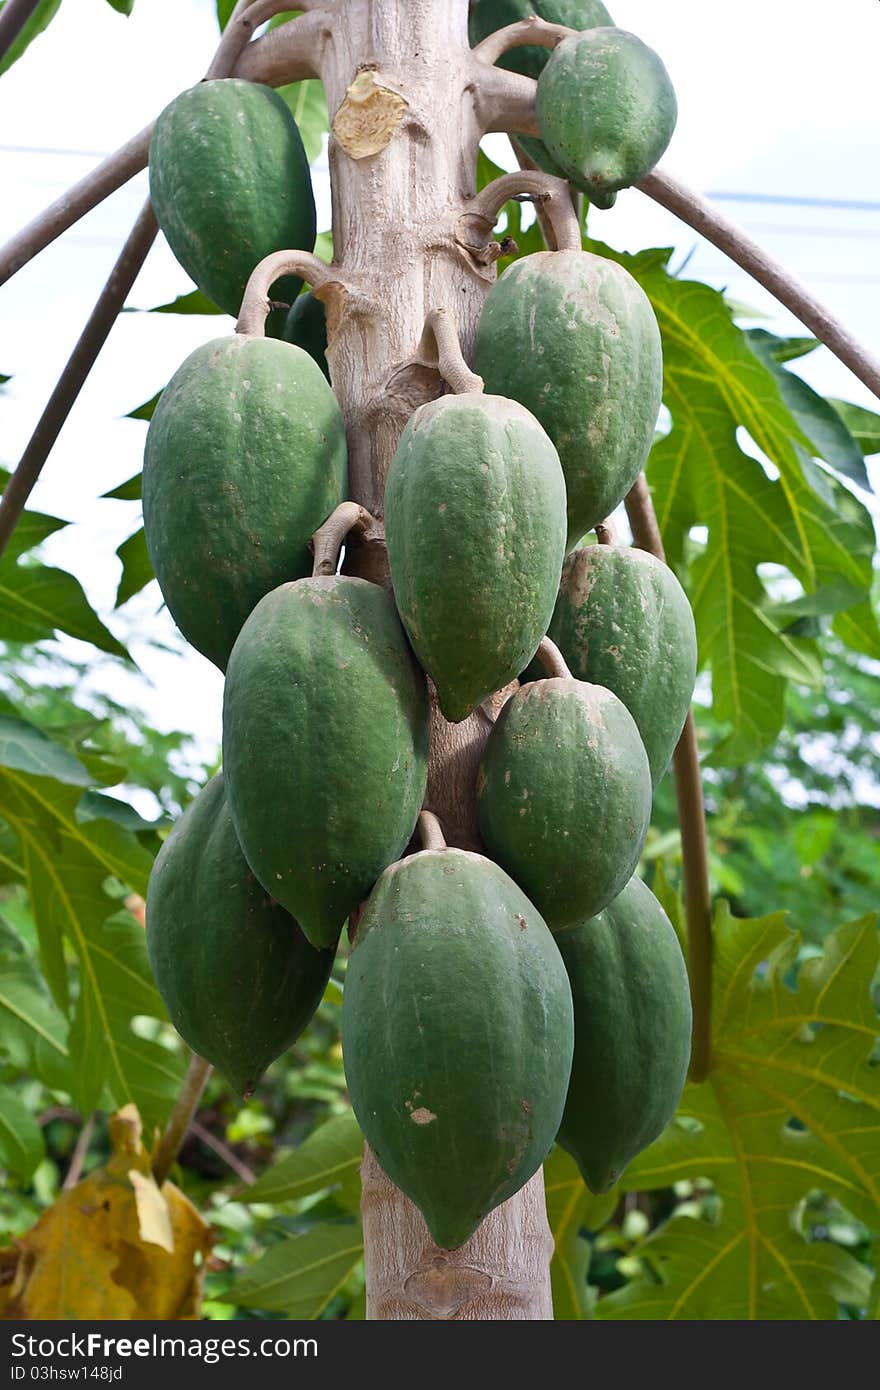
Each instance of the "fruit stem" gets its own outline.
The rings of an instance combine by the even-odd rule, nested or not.
[[[695,722],[690,710],[673,758],[678,816],[681,836],[688,951],[688,966],[693,1016],[691,1057],[689,1075],[693,1082],[704,1081],[709,1073],[711,1056],[712,954],[712,912],[705,813]],[[625,500],[635,545],[665,562],[665,553],[649,489],[642,472]]]
[[[203,80],[210,80],[225,77],[232,73],[238,60],[251,38],[256,28],[290,7],[284,0],[255,0],[241,12],[233,14],[227,24],[216,52]],[[236,6],[236,10],[241,11],[241,6]]]
[[[542,206],[545,213],[542,230],[550,229],[550,250],[581,250],[580,225],[572,204],[569,185],[566,181],[533,168],[522,168],[501,176],[487,185],[470,200],[465,210],[465,216],[473,216],[493,227],[504,204],[510,200],[531,200],[538,207]]]
[[[298,276],[315,289],[332,284],[342,287],[342,274],[339,269],[328,264],[309,252],[290,249],[272,253],[259,262],[252,272],[247,283],[241,305],[236,330],[238,334],[261,338],[265,333],[265,320],[274,303],[269,296],[270,287],[280,278],[287,275]]]
[[[362,534],[377,524],[372,515],[364,508],[355,502],[348,501],[338,505],[328,518],[310,539],[314,555],[312,577],[334,575],[337,570],[341,546],[346,537],[355,530]]]
[[[552,678],[573,679],[572,674],[559,648],[552,640],[545,636],[541,641],[537,649],[536,656],[547,676]]]
[[[616,527],[614,523],[610,518],[606,518],[603,522],[598,523],[595,528],[598,544],[608,546],[617,545],[619,541]]]
[[[483,379],[471,371],[464,358],[457,330],[452,316],[446,308],[437,308],[430,311],[426,316],[418,350],[420,356],[436,365],[441,376],[455,394],[471,394],[482,393],[484,389]]]
[[[533,17],[509,25],[489,35],[472,50],[474,59],[493,66],[503,54],[512,48],[528,44],[553,49],[559,42],[575,33],[573,29],[559,24],[555,24]]]
[[[152,1160],[152,1170],[156,1183],[161,1187],[173,1164],[197,1108],[206,1083],[213,1069],[210,1063],[193,1053],[184,1081]]]
[[[418,830],[423,850],[445,850],[448,846],[440,822],[435,814],[423,809],[418,816]]]

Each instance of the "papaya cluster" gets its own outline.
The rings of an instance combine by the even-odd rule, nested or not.
[[[244,1095],[305,1027],[320,1001],[346,921],[353,944],[345,982],[342,1043],[354,1113],[385,1171],[419,1207],[437,1244],[454,1249],[534,1174],[557,1137],[575,1156],[592,1191],[605,1191],[673,1116],[689,1062],[690,1010],[685,963],[671,922],[637,874],[656,784],[667,768],[694,690],[696,648],[692,611],[672,572],[644,551],[587,540],[636,482],[651,445],[661,399],[661,337],[648,298],[621,265],[580,250],[536,253],[511,265],[487,294],[472,359],[485,386],[424,403],[408,419],[387,476],[384,517],[393,593],[346,574],[311,575],[310,537],[348,496],[346,434],[327,371],[322,307],[307,294],[294,298],[279,339],[233,334],[195,350],[166,387],[149,428],[144,465],[144,518],[150,554],[167,606],[189,642],[224,671],[223,770],[206,785],[169,835],[155,863],[147,898],[148,949],[159,988],[180,1034]],[[204,292],[232,312],[256,263],[273,250],[314,244],[314,204],[299,133],[283,102],[268,89],[224,79],[184,92],[160,117],[149,156],[154,207],[173,250]],[[540,131],[547,151],[593,198],[608,198],[651,166],[660,141],[626,105],[627,92],[647,93],[662,126],[671,110],[649,86],[659,73],[598,4],[545,0],[546,18],[599,24],[538,55]],[[516,681],[488,737],[476,786],[482,854],[448,845],[424,805],[428,777],[430,680],[445,719],[460,723]],[[471,11],[472,37],[539,8],[530,0],[483,0]],[[609,92],[622,102],[616,122],[608,116]],[[299,286],[278,285],[272,295],[296,297]]]

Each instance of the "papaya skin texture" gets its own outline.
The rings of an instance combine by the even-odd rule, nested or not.
[[[616,27],[600,27],[572,36],[558,44],[537,80],[536,111],[539,132],[550,155],[576,187],[601,206],[610,206],[616,192],[637,182],[655,167],[671,140],[677,117],[677,100],[668,74],[658,55],[634,35]]]
[[[598,685],[556,677],[533,682],[518,691],[504,706],[487,740],[478,778],[478,812],[480,832],[489,853],[525,891],[553,930],[602,911],[620,892],[636,868],[645,840],[653,800],[648,760],[633,718],[616,696]]]
[[[586,251],[538,252],[511,264],[489,291],[477,329],[473,368],[484,378],[486,390],[514,398],[535,415],[558,450],[566,482],[568,526],[566,549],[571,550],[586,532],[610,515],[632,486],[644,466],[654,437],[662,394],[662,350],[658,323],[646,295],[631,275],[620,265]]]
[[[552,612],[563,557],[565,536],[565,483],[556,450],[536,419],[514,401],[471,393],[445,396],[418,408],[406,425],[388,475],[385,493],[385,517],[389,562],[398,609],[420,663],[435,682],[443,716],[453,724],[466,718],[482,701],[511,681],[536,651]]]
[[[278,341],[235,334],[200,346],[185,360],[163,392],[147,433],[143,480],[144,521],[148,549],[166,604],[186,639],[223,670],[242,623],[262,596],[282,582],[311,573],[310,536],[347,494],[347,452],[344,422],[334,395],[313,360],[300,349]]]
[[[655,787],[667,770],[692,700],[697,666],[697,642],[693,615],[688,599],[671,569],[648,552],[631,547],[590,545],[576,551],[565,560],[558,600],[548,631],[576,678],[607,687],[624,703],[637,724],[648,758]],[[534,661],[527,674],[536,680],[542,673]]]
[[[256,265],[267,255],[285,249],[313,250],[316,231],[316,214],[308,162],[298,128],[284,100],[269,87],[229,77],[203,82],[179,94],[158,116],[150,144],[149,161],[150,193],[157,219],[176,258],[200,288],[221,310],[237,318],[246,282]],[[272,297],[292,302],[302,284],[296,277],[286,277],[273,286]]]
[[[266,889],[295,917],[313,946],[334,946],[347,914],[367,896],[382,871],[401,854],[416,824],[426,788],[429,710],[426,683],[414,660],[389,594],[374,584],[344,575],[301,580],[281,586],[261,600],[243,627],[228,663],[223,712],[223,757],[231,815],[246,859]]]
[[[690,1054],[691,1008],[686,967],[675,931],[658,901],[644,883],[634,877],[615,901],[596,917],[561,930],[555,936],[569,975],[574,1003],[575,1047],[568,1097],[557,1141],[573,1155],[590,1190],[598,1194],[611,1188],[634,1157],[651,1143],[674,1117],[685,1081]]]
[[[167,836],[152,869],[146,901],[147,947],[156,983],[175,1028],[195,1052],[213,1064],[238,1095],[250,1095],[267,1066],[290,1047],[307,1026],[321,1000],[335,956],[331,950],[315,951],[290,915],[270,899],[245,862],[231,823],[221,772],[208,782]]]
[[[573,1042],[570,992],[560,954],[538,911],[496,864],[468,851],[445,849],[420,852],[388,868],[365,905],[346,977],[342,1026],[346,1077],[356,1117],[382,1168],[420,1209],[436,1244],[452,1250],[465,1242],[488,1212],[514,1194],[535,1172],[551,1147],[566,1094]]]

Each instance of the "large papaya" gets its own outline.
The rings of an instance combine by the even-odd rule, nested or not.
[[[610,26],[613,22],[602,0],[478,0],[469,12],[469,39],[474,47],[490,34],[509,25],[533,16],[580,31],[599,26]],[[537,79],[550,57],[550,49],[531,44],[511,48],[498,59],[498,66]],[[533,137],[517,135],[517,141],[540,168],[558,177],[567,177],[549,154],[541,141]]]
[[[261,600],[242,628],[228,663],[223,710],[223,756],[231,814],[246,859],[269,893],[293,914],[315,946],[333,945],[348,913],[369,893],[382,871],[401,853],[415,826],[426,786],[429,711],[426,684],[409,648],[390,595],[372,583],[343,575],[302,580],[280,586]]]
[[[617,192],[637,182],[654,168],[669,144],[677,119],[677,102],[670,78],[659,56],[632,33],[612,26],[588,29],[559,43],[538,78],[536,112],[539,132],[549,154],[565,173],[598,206],[612,206]]]
[[[381,877],[363,910],[346,976],[342,1025],[346,1078],[356,1117],[382,1168],[419,1208],[436,1243],[447,1249],[463,1244],[488,1212],[515,1193],[535,1172],[551,1147],[565,1100],[572,1050],[571,996],[560,953],[537,910],[500,868],[481,856],[456,849],[422,851],[391,866]]]
[[[157,219],[176,258],[200,288],[222,310],[237,317],[246,282],[258,262],[277,250],[314,248],[316,215],[308,161],[296,122],[282,97],[267,86],[231,78],[202,82],[178,95],[158,116],[150,143],[149,160],[150,194]],[[296,277],[285,277],[274,286],[272,297],[291,302],[302,284]]]
[[[568,504],[568,549],[615,509],[637,478],[650,451],[662,396],[662,351],[659,327],[648,299],[634,278],[619,264],[590,253],[573,250],[529,255],[510,265],[488,293],[477,330],[473,365],[490,391],[513,398],[534,413],[557,448],[565,476]]]
[[[480,832],[490,855],[518,882],[553,930],[599,912],[618,895],[636,868],[648,829],[652,800],[652,785],[647,757],[634,720],[620,700],[605,688],[561,676],[524,685],[504,706],[488,737],[478,778],[478,812]]]
[[[665,772],[683,727],[693,694],[697,660],[697,642],[693,615],[688,599],[671,569],[646,551],[628,547],[592,545],[575,551],[564,563],[560,591],[547,635],[557,644],[575,677],[608,688],[624,703],[637,724],[647,754],[655,786]]]
[[[326,358],[327,340],[326,314],[323,304],[309,291],[298,296],[287,313],[281,334],[283,340],[301,348],[311,356],[329,382],[330,374]]]
[[[567,1100],[558,1139],[577,1161],[587,1186],[595,1193],[605,1192],[618,1180],[629,1161],[657,1137],[674,1116],[685,1081],[690,1054],[691,1010],[686,967],[676,934],[660,903],[643,882],[634,877],[620,895],[598,916],[562,929],[555,937],[568,972],[574,1004],[575,1048]]]
[[[149,554],[167,606],[187,640],[223,670],[241,625],[260,598],[283,581],[307,575],[311,571],[310,536],[347,494],[347,455],[344,422],[331,388],[311,358],[303,350],[275,340],[234,335],[202,344],[183,363],[161,395],[147,434],[143,478],[144,523]]]
[[[290,915],[274,902],[248,868],[233,829],[220,772],[207,783],[168,835],[153,865],[146,900],[147,947],[156,983],[171,1019],[181,1036],[198,1054],[214,1065],[239,1095],[250,1095],[265,1068],[292,1044],[308,1024],[321,1000],[334,958],[332,950],[315,951]]]
[[[399,612],[421,663],[436,684],[441,709],[447,721],[460,722],[488,696],[515,678],[534,653],[552,614],[565,545],[565,483],[556,450],[535,417],[511,399],[470,393],[445,396],[419,407],[407,423],[390,467],[385,490],[385,517],[389,562]]]

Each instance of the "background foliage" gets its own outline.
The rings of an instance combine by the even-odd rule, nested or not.
[[[876,732],[880,663],[865,455],[880,451],[880,416],[813,392],[792,367],[815,342],[774,336],[716,290],[672,273],[667,249],[622,255],[585,238],[586,248],[622,261],[650,295],[664,335],[666,415],[647,470],[668,553],[697,614],[701,668],[697,713],[706,784],[716,911],[713,1068],[708,1082],[687,1088],[677,1120],[602,1199],[589,1195],[568,1155],[554,1150],[544,1169],[555,1245],[552,1278],[557,1318],[863,1318],[872,1316],[880,1161],[876,893],[879,876],[880,741]],[[188,1059],[166,1017],[148,969],[140,915],[150,863],[170,823],[214,769],[185,734],[158,734],[143,711],[96,694],[86,678],[95,661],[133,665],[72,576],[40,562],[40,544],[68,523],[28,511],[0,565],[0,1164],[0,1307],[12,1284],[16,1241],[61,1202],[64,1179],[97,1172],[110,1157],[109,1114],[133,1101],[150,1139],[168,1115]],[[272,1066],[247,1105],[213,1077],[180,1155],[175,1178],[212,1229],[203,1311],[208,1317],[364,1317],[358,1166],[362,1141],[346,1101],[338,1027],[345,959],[340,959],[314,1024],[288,1055]],[[680,851],[672,785],[661,785],[642,869],[680,930]],[[314,159],[328,123],[319,83],[284,89]],[[140,528],[118,549],[120,610],[153,580]],[[524,254],[542,248],[537,226],[509,203],[499,228]],[[60,0],[42,0],[9,61],[51,20]],[[196,290],[151,312],[216,314]],[[139,477],[106,496],[137,501]],[[480,185],[501,172],[481,153]],[[56,1259],[73,1264],[82,1252],[60,1245]],[[157,397],[131,413],[147,422]]]

